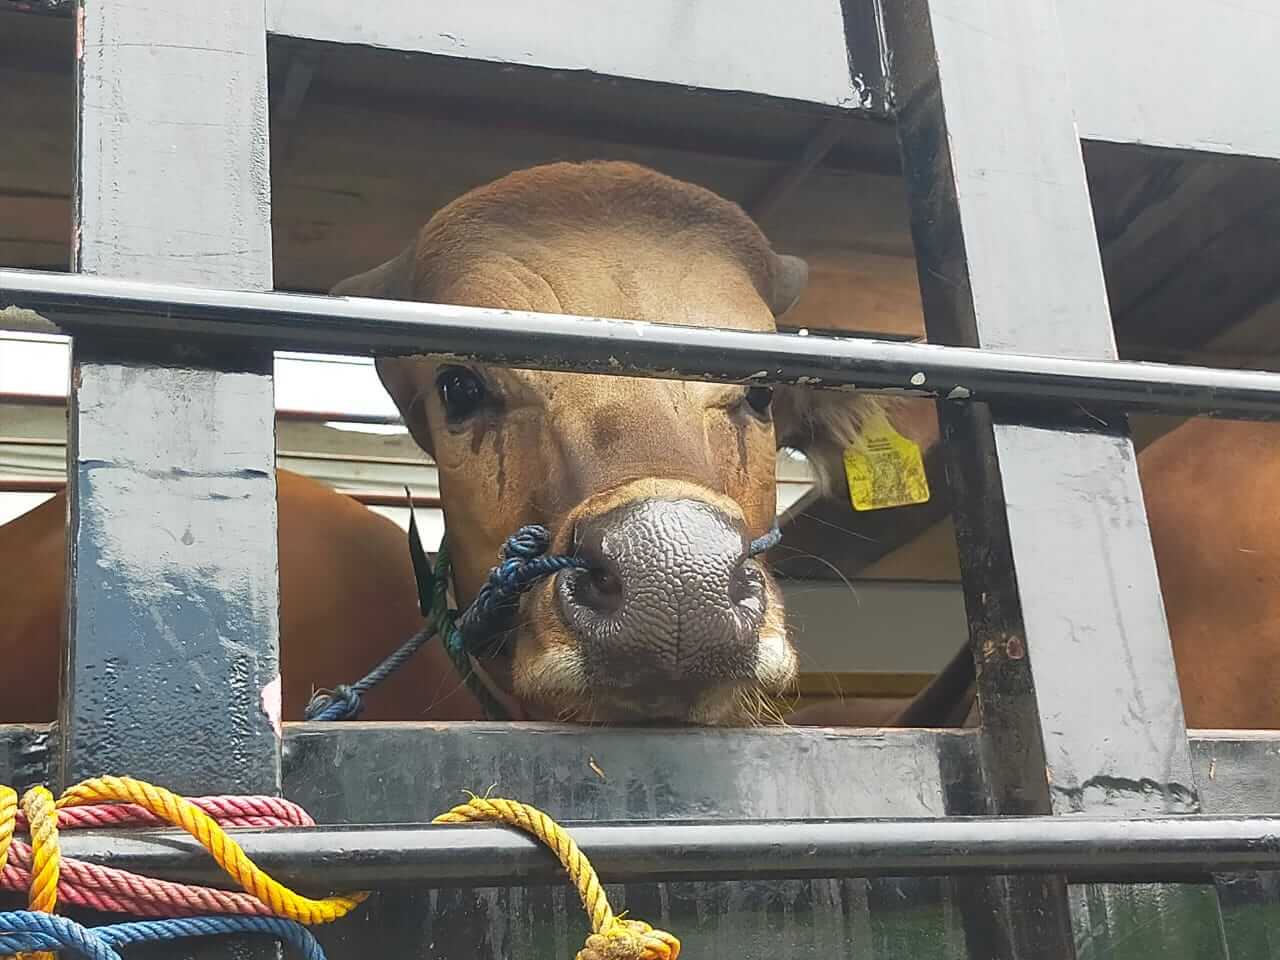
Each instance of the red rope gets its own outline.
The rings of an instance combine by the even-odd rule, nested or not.
[[[268,906],[248,893],[157,880],[119,869],[63,858],[58,888],[60,901],[79,907],[150,918],[189,916],[213,913],[271,916]],[[223,826],[265,828],[314,825],[314,820],[300,806],[276,797],[200,797],[190,801]],[[96,804],[59,809],[58,820],[59,830],[139,826],[170,826],[143,808],[130,804]],[[14,838],[6,865],[0,872],[0,890],[24,892],[30,888],[32,855],[31,845]],[[19,813],[18,829],[26,829],[26,817]]]

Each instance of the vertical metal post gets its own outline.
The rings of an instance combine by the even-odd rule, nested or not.
[[[66,782],[101,773],[131,774],[190,793],[278,793],[280,786],[277,563],[272,359],[269,354],[213,356],[172,341],[154,343],[145,357],[81,338],[74,343],[69,448],[69,620],[59,727],[61,779]],[[262,0],[228,0],[172,8],[146,0],[98,0],[77,5],[78,116],[73,267],[84,273],[257,290],[271,288],[265,25]]]
[[[1165,616],[1126,419],[1105,411],[960,408],[940,403],[955,511],[994,813],[1156,815],[1199,811]],[[888,0],[880,5],[929,336],[935,342],[1069,357],[1114,358],[1114,340],[1053,0]],[[1188,936],[1177,920],[1201,922],[1219,909],[1210,887],[1066,890],[1051,878],[1042,883],[997,881],[993,888],[1005,905],[1003,931],[989,947],[995,955],[1025,957],[1112,956],[1108,927],[1131,899],[1142,899],[1150,922],[1126,930],[1125,956],[1225,957],[1220,935],[1210,934],[1211,944]],[[1102,905],[1100,930],[1088,911]]]

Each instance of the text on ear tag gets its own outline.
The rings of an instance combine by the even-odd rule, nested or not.
[[[926,503],[930,497],[922,453],[918,445],[896,431],[883,412],[879,412],[865,423],[858,440],[844,451],[843,460],[851,502],[856,511],[866,511]]]

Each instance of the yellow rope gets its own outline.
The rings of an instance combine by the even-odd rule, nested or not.
[[[30,909],[50,913],[56,908],[60,858],[56,812],[58,808],[108,802],[129,802],[142,807],[194,837],[242,888],[268,906],[276,915],[308,924],[328,923],[348,913],[368,897],[367,891],[312,900],[287,888],[262,871],[210,816],[188,801],[160,787],[131,778],[106,776],[87,780],[66,790],[56,802],[45,786],[31,787],[21,798],[21,806],[28,819],[32,845]],[[643,922],[614,915],[596,872],[570,835],[539,809],[513,801],[472,797],[471,801],[438,816],[434,823],[495,822],[515,827],[533,835],[555,853],[577,889],[591,920],[592,932],[576,960],[677,960],[681,948],[678,939]],[[11,788],[0,784],[0,870],[5,866],[16,823],[19,795]],[[28,954],[35,960],[55,960],[51,953]]]
[[[591,921],[592,931],[583,950],[577,954],[577,960],[677,960],[681,948],[678,939],[641,921],[629,920],[614,915],[595,870],[569,834],[542,811],[526,804],[497,798],[487,799],[473,796],[471,800],[435,818],[433,823],[497,822],[518,828],[534,836],[554,852],[577,889]]]
[[[214,820],[193,804],[171,792],[144,782],[124,777],[101,777],[84,781],[66,790],[56,804],[63,807],[105,802],[131,802],[189,833],[211,854],[220,867],[246,891],[268,906],[276,915],[307,924],[329,923],[347,914],[367,898],[367,892],[333,896],[317,900],[300,895],[276,881],[259,868]]]
[[[9,851],[16,825],[16,817],[18,809],[18,794],[13,788],[7,785],[0,785],[0,871],[6,866]]]
[[[56,808],[53,794],[45,786],[35,786],[26,791],[22,798],[22,807],[30,825],[32,841],[32,881],[29,896],[29,908],[33,911],[52,913],[56,905],[60,867]],[[55,954],[47,951],[19,955],[32,960],[56,960]]]

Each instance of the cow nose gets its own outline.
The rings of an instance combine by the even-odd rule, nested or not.
[[[762,568],[747,556],[748,541],[743,523],[710,504],[692,499],[635,501],[580,521],[574,531],[576,550],[586,566],[561,573],[556,588],[562,615],[579,643],[588,672],[617,685],[632,685],[648,679],[730,680],[751,678],[755,667],[757,635],[765,614],[767,596]]]

